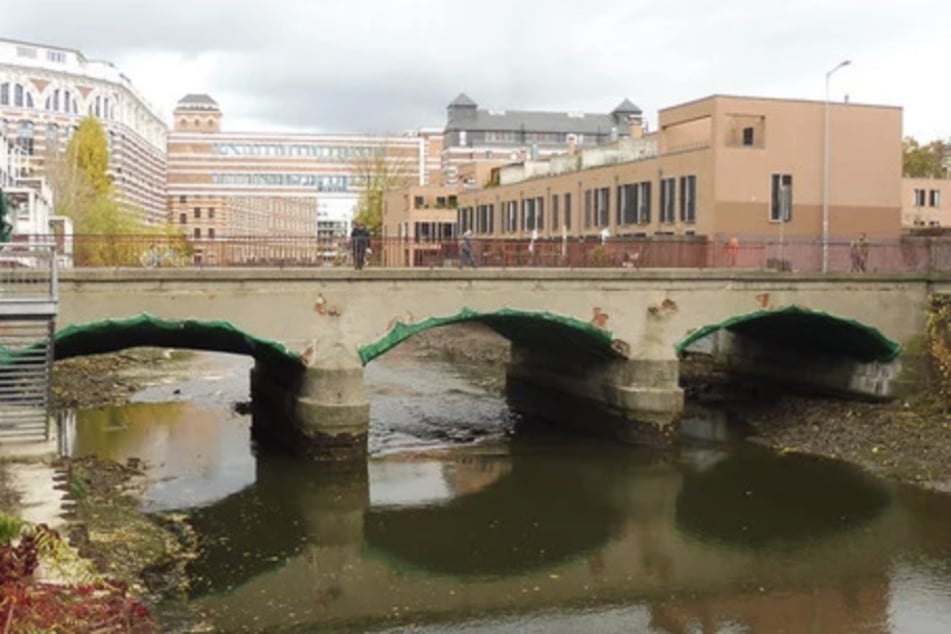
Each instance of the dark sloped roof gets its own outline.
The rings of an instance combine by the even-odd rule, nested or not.
[[[218,107],[217,102],[207,94],[187,94],[178,101],[178,106],[185,106],[189,105],[193,106],[214,107]]]
[[[494,112],[480,108],[473,117],[455,119],[450,116],[445,130],[475,130],[494,131],[523,130],[530,132],[585,133],[609,133],[613,127],[617,127],[618,123],[611,114],[551,112],[541,111],[516,111]]]
[[[460,93],[451,103],[450,101],[449,107],[475,107],[477,106],[476,102],[469,97],[464,93]]]
[[[628,99],[626,97],[612,112],[612,114],[641,114],[642,110]]]

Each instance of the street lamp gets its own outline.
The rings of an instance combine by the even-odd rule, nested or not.
[[[829,218],[829,195],[830,173],[830,124],[829,91],[830,79],[833,73],[842,68],[851,64],[851,60],[844,60],[827,72],[825,74],[824,128],[823,175],[822,206],[822,272],[826,273],[828,269]]]

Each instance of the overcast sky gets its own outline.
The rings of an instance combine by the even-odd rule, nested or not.
[[[951,1],[937,0],[473,0],[1,0],[17,9],[2,12],[0,36],[80,49],[89,57],[113,61],[168,120],[177,99],[189,92],[209,92],[223,108],[225,129],[388,132],[445,125],[445,105],[461,91],[488,108],[611,111],[625,96],[640,106],[653,126],[658,108],[716,93],[823,99],[825,72],[846,58],[853,63],[832,76],[831,99],[904,106],[905,132],[924,140],[951,137],[951,81],[946,74],[951,26]]]

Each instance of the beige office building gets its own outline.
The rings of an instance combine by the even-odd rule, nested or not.
[[[913,178],[903,178],[902,183],[902,224],[905,229],[913,229],[951,227],[951,214],[948,207],[951,202],[951,180],[947,179]]]
[[[459,194],[458,230],[472,229],[478,237],[551,238],[608,235],[613,237],[696,236],[722,240],[732,236],[760,240],[819,239],[823,231],[823,177],[829,177],[828,219],[830,240],[851,240],[862,231],[872,239],[898,238],[902,229],[902,111],[899,107],[830,103],[830,168],[824,174],[824,102],[717,95],[660,110],[658,131],[638,137],[636,133],[615,143],[568,153],[542,161],[525,161],[498,168],[493,180],[497,185]]]

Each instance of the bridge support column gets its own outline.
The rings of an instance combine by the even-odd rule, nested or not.
[[[714,336],[712,353],[716,361],[732,374],[748,376],[808,392],[835,396],[887,401],[895,396],[901,373],[901,362],[897,359],[890,362],[865,362],[804,351],[771,346],[757,342],[752,339],[721,330]]]
[[[683,392],[678,383],[678,360],[621,359],[610,360],[568,355],[563,350],[545,351],[513,345],[506,376],[507,397],[516,409],[583,431],[606,436],[625,442],[655,445],[669,444],[676,430],[676,423],[683,408]]]
[[[363,367],[354,351],[337,350],[335,354],[318,356],[316,365],[304,368],[279,367],[258,361],[251,374],[252,397],[255,414],[252,426],[253,437],[261,441],[275,441],[295,452],[315,459],[335,462],[365,460],[367,453],[367,438],[369,423],[369,402],[363,379]]]

